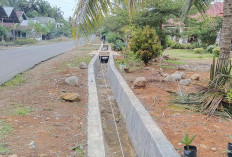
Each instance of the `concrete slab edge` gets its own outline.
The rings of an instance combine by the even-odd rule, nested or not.
[[[126,123],[127,128],[134,147],[138,156],[141,157],[180,157],[180,156],[165,136],[162,131],[155,122],[135,95],[121,75],[116,69],[114,63],[113,56],[111,53],[109,61],[109,68],[108,72],[110,83],[120,111]]]
[[[101,117],[98,98],[97,92],[96,81],[96,77],[97,69],[100,63],[99,59],[98,58],[99,54],[96,54],[91,61],[88,68],[88,95],[89,93],[88,100],[88,157],[105,157],[105,150],[103,134],[102,126],[101,121]]]

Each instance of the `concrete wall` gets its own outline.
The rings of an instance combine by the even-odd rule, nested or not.
[[[98,97],[97,93],[96,80],[97,69],[100,63],[98,58],[99,58],[97,53],[91,61],[88,68],[88,91],[89,95],[88,100],[88,157],[105,157],[105,151],[103,135],[101,120],[100,110],[99,105]]]
[[[134,147],[139,157],[178,157],[180,156],[176,151],[171,143],[167,139],[160,128],[159,128],[150,115],[143,106],[120,74],[115,67],[112,54],[110,55],[109,66],[109,73],[108,73],[112,89],[118,105],[121,113],[124,118],[130,136]]]

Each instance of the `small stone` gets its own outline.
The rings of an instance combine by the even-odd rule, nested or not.
[[[35,148],[36,146],[35,142],[33,141],[29,144],[30,146],[30,148]]]
[[[210,149],[215,152],[218,150],[216,149],[218,148],[214,147]]]
[[[200,144],[200,147],[204,149],[208,149],[206,148],[208,147],[202,144]]]
[[[200,80],[200,75],[199,74],[195,74],[191,76],[192,81],[193,80],[198,80],[196,81]]]
[[[16,154],[12,154],[14,155],[10,155],[7,157],[18,157],[18,155]]]
[[[48,157],[48,154],[40,154],[39,157]]]
[[[181,79],[181,75],[179,74],[173,74],[171,75],[175,80],[176,81],[182,80]]]
[[[191,79],[184,79],[180,80],[179,84],[181,85],[188,86],[190,83],[191,85]]]
[[[146,87],[146,84],[147,82],[145,77],[137,77],[133,84],[134,84],[134,87],[138,87],[138,88],[142,87]]]
[[[167,82],[175,82],[175,79],[170,75],[169,75],[165,77],[164,81]]]
[[[183,145],[181,144],[183,143],[178,143],[179,146]]]
[[[80,69],[87,69],[88,67],[88,66],[85,62],[81,62],[79,66]]]
[[[58,138],[59,136],[60,135],[54,134],[53,137]]]
[[[78,77],[74,76],[72,76],[70,77],[65,79],[65,81],[67,84],[75,86],[78,85]]]
[[[75,102],[77,102],[81,100],[79,95],[75,93],[64,93],[60,96],[61,98],[62,99],[66,101]]]
[[[183,72],[179,72],[179,74],[180,74],[182,79],[185,79],[185,73]]]

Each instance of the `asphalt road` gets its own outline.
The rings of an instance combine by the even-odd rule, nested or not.
[[[41,62],[70,50],[76,47],[76,43],[73,41],[68,41],[70,42],[65,42],[46,45],[34,46],[25,47],[10,49],[4,50],[0,50],[0,85],[14,77],[14,76],[27,70],[33,67],[37,64],[41,63]]]

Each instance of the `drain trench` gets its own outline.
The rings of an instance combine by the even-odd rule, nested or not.
[[[113,96],[112,90],[111,90],[108,78],[107,72],[108,68],[108,63],[102,64],[102,62],[98,68],[97,77],[97,85],[98,95],[101,113],[102,127],[103,127],[104,141],[106,149],[106,156],[113,157],[125,156],[128,157],[136,157],[136,154],[134,149],[131,143],[129,136],[127,132],[126,125],[121,116],[116,102]]]

